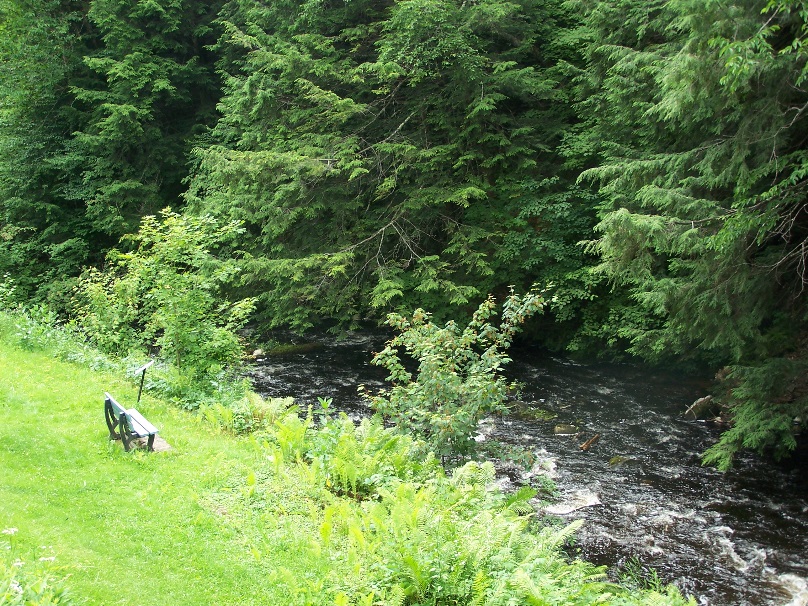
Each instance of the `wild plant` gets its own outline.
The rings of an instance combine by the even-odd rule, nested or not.
[[[244,435],[261,431],[271,426],[274,422],[283,418],[292,412],[293,404],[293,398],[273,398],[265,399],[255,392],[247,391],[243,398],[233,399],[202,404],[199,409],[200,414],[214,427],[236,435]]]
[[[305,456],[310,461],[316,461],[323,476],[323,481],[330,490],[359,499],[373,497],[381,488],[403,481],[422,480],[433,475],[439,465],[433,456],[422,456],[422,447],[413,440],[384,427],[380,417],[365,418],[357,425],[343,413],[334,418],[327,418],[316,431],[312,431],[308,439],[309,446]]]
[[[317,428],[310,413],[305,420],[294,416],[276,424],[272,462],[272,472],[308,484],[307,492],[318,505],[311,510],[319,513],[319,530],[311,561],[328,562],[327,570],[320,572],[316,583],[309,579],[284,577],[297,604],[356,604],[428,606],[451,605],[510,606],[517,604],[589,605],[595,603],[679,606],[689,604],[673,588],[665,593],[634,591],[607,581],[604,568],[569,559],[563,548],[581,526],[581,520],[563,527],[536,525],[532,502],[536,491],[528,487],[506,495],[494,486],[495,470],[491,462],[470,462],[447,475],[435,459],[426,467],[416,461],[417,442],[386,427],[377,419],[368,419],[357,425],[343,415],[325,420]]]
[[[276,421],[272,429],[271,434],[277,444],[284,459],[293,461],[302,459],[309,447],[306,437],[307,432],[312,425],[312,421],[310,416],[304,419],[297,415],[292,414]]]
[[[65,573],[60,569],[52,564],[53,557],[42,557],[28,562],[16,555],[14,547],[14,536],[17,532],[17,528],[6,528],[0,532],[8,538],[8,547],[0,552],[0,606],[50,606],[54,605],[69,606],[76,603],[65,586]]]
[[[404,432],[411,433],[421,439],[441,458],[471,455],[477,446],[474,440],[480,419],[489,414],[506,411],[506,397],[512,388],[502,374],[502,369],[510,360],[506,353],[515,335],[529,317],[543,309],[544,301],[540,293],[533,292],[521,297],[512,292],[502,305],[502,319],[498,326],[493,323],[497,305],[490,295],[477,309],[468,325],[462,329],[452,320],[442,327],[433,323],[430,314],[421,309],[416,310],[410,319],[397,313],[388,315],[388,324],[400,331],[373,360],[373,364],[386,368],[390,373],[388,380],[394,385],[391,389],[374,395],[366,394],[373,408]],[[399,356],[401,349],[418,363],[417,373],[414,377]]]
[[[16,308],[18,304],[16,297],[16,284],[10,274],[5,273],[0,281],[0,311],[10,311]]]
[[[242,231],[237,223],[218,224],[212,217],[188,217],[165,209],[160,217],[144,216],[138,232],[125,240],[134,249],[126,252],[114,249],[108,253],[105,271],[87,270],[81,280],[74,304],[77,318],[87,335],[106,352],[130,351],[135,348],[155,351],[179,370],[195,379],[206,378],[238,363],[242,354],[242,348],[236,331],[243,326],[253,309],[253,299],[228,301],[223,291],[239,271],[232,259],[225,261],[215,256],[216,249]]]

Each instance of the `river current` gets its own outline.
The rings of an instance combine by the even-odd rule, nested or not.
[[[808,606],[808,455],[804,452],[780,465],[747,454],[738,459],[734,469],[725,474],[701,465],[699,455],[718,438],[720,429],[708,422],[685,419],[684,411],[707,391],[705,381],[632,365],[579,363],[530,348],[515,348],[505,374],[524,385],[514,414],[484,420],[479,439],[494,439],[528,448],[537,456],[533,469],[506,468],[501,482],[506,486],[534,481],[538,474],[550,475],[558,487],[559,500],[543,507],[540,513],[568,520],[585,519],[574,548],[577,556],[608,567],[612,575],[629,565],[655,570],[662,583],[673,583],[703,606]],[[370,413],[356,390],[361,383],[372,391],[385,386],[385,371],[370,364],[373,353],[384,346],[383,335],[354,334],[346,339],[321,338],[301,352],[270,356],[258,362],[250,373],[256,390],[264,396],[293,396],[300,405],[317,404],[317,397],[331,397],[336,408],[357,416]],[[580,446],[599,435],[585,451]]]

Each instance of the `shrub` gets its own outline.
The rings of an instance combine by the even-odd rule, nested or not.
[[[75,302],[77,320],[92,340],[105,351],[118,354],[137,348],[158,351],[160,356],[194,379],[214,375],[241,360],[242,348],[236,331],[242,327],[253,310],[253,299],[227,301],[224,290],[238,272],[237,264],[217,258],[213,250],[242,231],[236,222],[220,226],[210,217],[190,217],[177,214],[165,209],[160,220],[152,215],[143,218],[139,232],[127,237],[135,245],[132,252],[109,251],[105,271],[88,270],[82,278]]]
[[[477,309],[467,327],[462,329],[452,320],[441,328],[431,321],[430,314],[420,309],[416,310],[410,319],[398,314],[389,314],[388,324],[400,331],[373,360],[374,364],[386,368],[390,373],[388,380],[393,383],[392,389],[368,397],[373,408],[403,431],[411,433],[421,439],[441,457],[472,454],[475,446],[474,438],[479,422],[484,416],[494,412],[504,412],[507,394],[512,387],[501,374],[502,367],[510,361],[505,352],[510,346],[513,338],[526,319],[543,308],[544,302],[541,294],[533,292],[521,297],[512,293],[503,304],[501,323],[497,327],[491,321],[496,312],[496,303],[491,295]],[[399,347],[418,362],[417,377],[413,377],[399,357]]]

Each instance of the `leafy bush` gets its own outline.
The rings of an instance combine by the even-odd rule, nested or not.
[[[10,341],[26,349],[51,351],[58,358],[84,365],[94,369],[113,369],[121,365],[94,348],[88,345],[84,336],[72,323],[64,323],[45,304],[38,304],[28,307],[5,296],[14,292],[13,282],[6,276],[6,281],[0,284],[0,332]]]
[[[209,368],[207,376],[198,376],[185,372],[166,361],[160,361],[147,372],[145,386],[147,390],[160,394],[188,410],[216,411],[219,416],[215,424],[235,433],[243,433],[261,428],[275,405],[274,401],[264,402],[258,395],[251,392],[249,380],[238,374],[238,368]],[[0,335],[24,348],[47,351],[57,358],[94,369],[116,372],[134,379],[133,370],[141,367],[148,358],[141,352],[130,352],[125,356],[106,354],[87,342],[86,333],[71,323],[63,323],[43,305],[30,308],[18,304],[5,311],[0,310]],[[290,401],[281,401],[287,406]]]
[[[544,300],[540,294],[533,292],[521,297],[512,293],[503,303],[501,324],[497,327],[490,321],[496,312],[496,303],[491,295],[479,307],[464,330],[451,320],[442,328],[431,321],[430,314],[418,308],[410,319],[398,314],[389,314],[388,324],[400,331],[374,358],[373,363],[388,369],[393,389],[368,397],[374,409],[391,421],[402,431],[416,435],[440,456],[467,455],[474,451],[474,438],[479,421],[487,414],[505,411],[505,401],[511,387],[501,374],[502,367],[510,361],[505,352],[510,347],[513,338],[526,319],[543,308]],[[400,347],[419,363],[415,379],[399,358]]]
[[[8,311],[14,309],[17,305],[15,293],[16,293],[16,286],[9,273],[5,273],[1,282],[0,283],[0,311]]]
[[[253,299],[231,302],[225,297],[224,288],[238,272],[236,264],[218,259],[212,250],[241,232],[236,222],[220,226],[210,217],[190,217],[177,214],[165,209],[160,220],[153,216],[144,217],[138,233],[128,237],[135,246],[133,252],[109,251],[105,271],[88,270],[83,277],[76,299],[77,320],[93,341],[104,351],[119,354],[136,348],[159,351],[159,356],[193,379],[214,375],[241,360],[242,348],[236,331],[243,326],[253,309]]]

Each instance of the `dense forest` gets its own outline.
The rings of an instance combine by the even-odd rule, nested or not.
[[[348,329],[420,307],[432,311],[437,321],[466,317],[488,296],[539,289],[547,305],[527,333],[547,346],[584,355],[633,356],[649,363],[685,365],[717,372],[715,395],[731,425],[705,459],[726,468],[743,447],[782,456],[793,450],[808,418],[808,148],[808,50],[808,1],[794,0],[278,0],[268,3],[251,0],[0,0],[0,275],[17,300],[76,322],[108,350],[156,342],[181,365],[194,356],[226,359],[239,347],[231,332],[248,321],[262,327]],[[192,327],[209,326],[197,347],[182,342]]]

